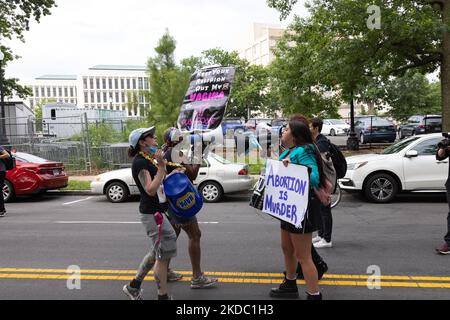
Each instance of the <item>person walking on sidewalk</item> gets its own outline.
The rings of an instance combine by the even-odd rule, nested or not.
[[[6,210],[4,204],[3,191],[4,183],[6,175],[6,166],[4,162],[3,163],[3,159],[6,159],[10,157],[9,153],[1,146],[0,147],[0,218],[6,216]]]
[[[157,284],[158,300],[171,300],[172,298],[168,293],[167,283],[168,265],[171,258],[175,257],[177,252],[176,241],[176,234],[168,219],[165,215],[168,208],[162,186],[162,182],[166,175],[166,166],[161,150],[158,150],[158,145],[157,138],[155,134],[155,127],[145,129],[143,128],[135,130],[130,134],[129,139],[130,146],[129,151],[129,156],[134,158],[132,166],[132,172],[133,178],[140,192],[141,199],[139,208],[141,220],[144,226],[151,245],[149,253],[144,258],[140,266],[136,276],[131,282],[123,287],[124,292],[131,300],[142,300],[142,292],[141,285],[149,271],[154,267],[155,279]]]
[[[282,247],[285,263],[286,276],[282,284],[277,288],[271,289],[270,296],[274,298],[298,298],[297,276],[296,272],[297,262],[300,262],[307,287],[307,300],[322,300],[322,295],[319,288],[318,281],[318,272],[315,266],[311,255],[312,239],[312,233],[317,231],[317,221],[320,208],[319,206],[320,202],[313,190],[329,184],[324,176],[321,156],[315,145],[309,127],[302,121],[292,119],[282,136],[282,143],[288,149],[279,157],[285,166],[289,167],[289,163],[304,165],[310,168],[310,181],[311,189],[308,208],[305,218],[300,229],[286,222],[281,222],[281,239]]]
[[[447,233],[444,238],[445,243],[440,246],[436,248],[437,253],[444,255],[450,255],[450,163],[449,165],[449,175],[448,179],[446,183],[447,196],[447,200],[449,207],[449,211],[447,219]],[[450,142],[448,138],[442,141],[438,146],[438,150],[436,156],[436,160],[441,161],[446,160],[450,155]]]
[[[168,214],[169,212],[170,221],[175,230],[178,239],[182,229],[186,233],[189,239],[188,251],[192,267],[193,276],[191,282],[191,289],[200,289],[212,287],[218,282],[218,279],[205,276],[201,269],[201,247],[200,243],[201,237],[201,231],[196,216],[189,218],[181,218],[174,214],[169,208]],[[174,147],[180,142],[175,140],[177,129],[175,128],[169,128],[164,132],[163,137],[164,142],[163,151],[164,157],[167,162],[167,169],[169,174],[177,168],[182,167],[185,169],[185,173],[192,183],[197,177],[199,172],[200,166],[199,164],[187,164],[183,163],[179,164],[173,162],[172,157],[172,151],[175,151]]]
[[[319,215],[318,236],[313,239],[313,243],[314,247],[318,249],[327,248],[332,248],[333,244],[332,242],[332,238],[333,220],[331,208],[331,204],[326,206],[320,204],[320,210],[321,214]],[[319,118],[314,118],[311,122],[311,131],[315,142],[322,156],[326,157],[330,157],[330,142],[325,136],[321,134],[323,127],[323,120]]]

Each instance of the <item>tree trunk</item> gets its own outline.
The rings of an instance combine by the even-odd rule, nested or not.
[[[450,0],[443,0],[443,9],[442,13],[443,19],[444,24],[446,27],[443,38],[442,56],[441,75],[442,99],[443,130],[445,132],[450,132]]]

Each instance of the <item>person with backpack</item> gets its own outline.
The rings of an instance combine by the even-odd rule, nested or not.
[[[333,183],[333,190],[335,187],[337,182],[336,171],[333,164],[331,155],[332,151],[331,146],[331,142],[322,134],[323,120],[319,118],[314,118],[311,122],[311,132],[324,161],[324,163],[329,163],[330,170],[326,170],[328,178]],[[333,216],[331,212],[331,204],[326,206],[322,205],[320,207],[320,218],[318,235],[313,240],[314,247],[318,249],[331,248],[333,247],[332,237],[333,229]]]
[[[1,146],[0,147],[0,218],[6,216],[6,210],[4,204],[3,191],[4,183],[6,175],[6,167],[5,160],[10,158],[10,154]]]

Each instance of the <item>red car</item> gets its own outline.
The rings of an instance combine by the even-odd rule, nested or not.
[[[17,196],[43,193],[48,190],[52,190],[67,187],[68,183],[68,177],[64,170],[65,169],[63,163],[50,161],[30,154],[18,152],[13,154],[16,160],[16,168],[6,173],[5,184],[3,190],[3,196],[6,202],[13,200]]]

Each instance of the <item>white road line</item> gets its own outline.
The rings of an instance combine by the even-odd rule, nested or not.
[[[62,204],[65,206],[65,205],[69,205],[85,201],[92,199],[94,197],[88,197],[88,198],[75,201]]]
[[[110,221],[56,221],[53,223],[60,224],[141,224],[141,222],[136,222],[138,221],[132,222]],[[219,224],[219,222],[199,222],[199,224]]]

